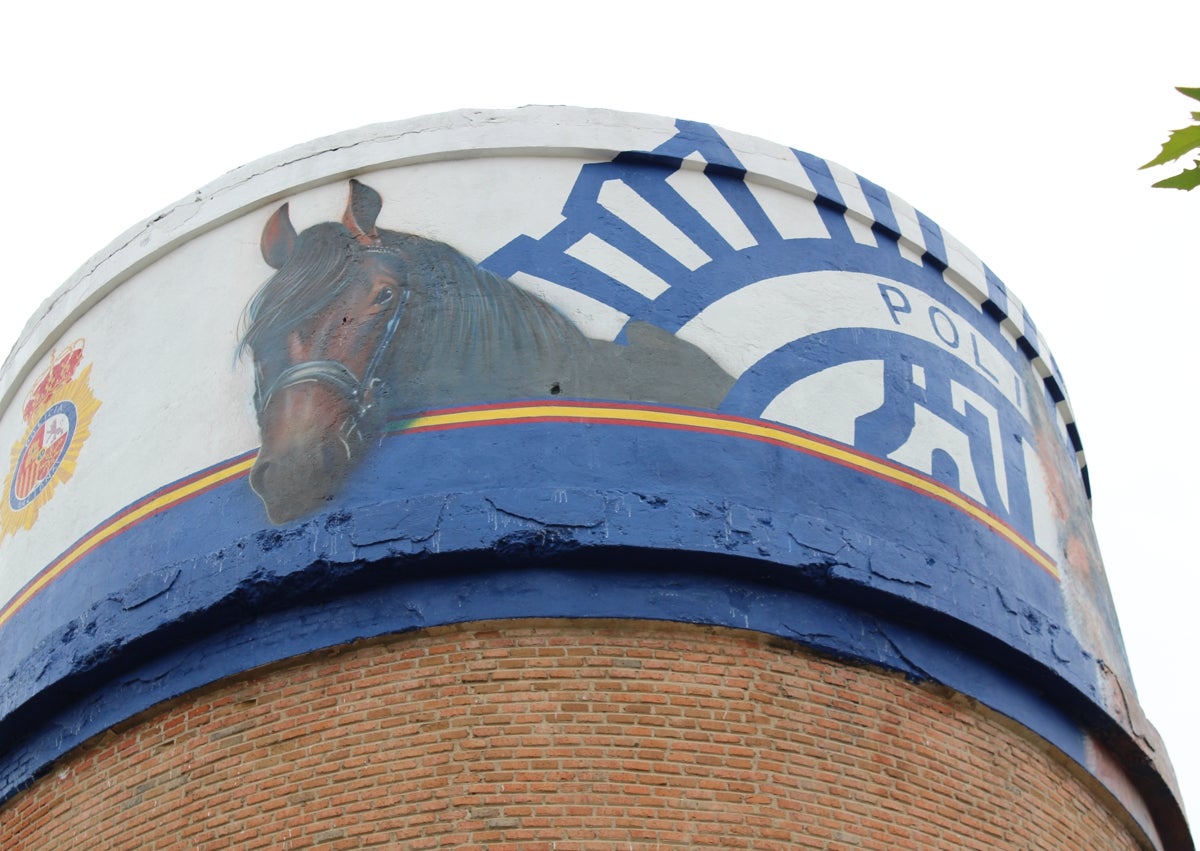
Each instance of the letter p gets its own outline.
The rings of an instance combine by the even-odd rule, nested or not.
[[[911,304],[903,292],[896,287],[879,282],[877,284],[882,298],[895,324],[900,325],[899,314],[910,314],[912,310]]]

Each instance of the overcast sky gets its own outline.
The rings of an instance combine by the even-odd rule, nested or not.
[[[408,3],[342,4],[242,2],[15,5],[5,11],[0,57],[5,176],[0,231],[7,269],[0,285],[0,348],[6,353],[41,300],[125,229],[244,162],[311,139],[367,124],[468,107],[509,107],[532,103],[598,106],[699,120],[776,141],[838,162],[902,196],[972,249],[1019,295],[1048,341],[1066,380],[1091,470],[1095,518],[1142,705],[1165,737],[1193,818],[1200,812],[1200,734],[1196,720],[1196,559],[1186,539],[1197,522],[1196,457],[1184,444],[1193,433],[1200,194],[1148,188],[1171,170],[1136,171],[1199,105],[1172,90],[1175,85],[1200,86],[1195,37],[1200,31],[1200,5],[1193,1],[1101,5],[1079,2],[743,2],[723,5],[668,3],[452,3],[425,12]]]

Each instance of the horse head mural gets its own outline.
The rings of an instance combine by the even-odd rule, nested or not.
[[[370,452],[383,433],[389,416],[468,404],[556,398],[588,398],[647,402],[715,409],[729,390],[733,379],[700,349],[657,327],[633,321],[625,330],[628,346],[588,338],[564,315],[531,293],[482,268],[446,243],[375,227],[383,203],[378,191],[353,179],[342,222],[323,222],[296,234],[286,203],[271,216],[260,239],[263,258],[276,272],[251,299],[240,349],[252,351],[256,379],[255,404],[262,443],[249,483],[264,502],[271,522],[283,523],[313,511],[338,494],[347,476]]]

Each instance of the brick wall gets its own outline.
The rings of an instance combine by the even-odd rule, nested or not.
[[[966,699],[875,669],[843,664],[754,633],[653,622],[552,620],[495,622],[433,629],[312,654],[231,679],[162,705],[85,744],[0,809],[0,846],[6,849],[183,848],[458,848],[575,850],[627,848],[1126,849],[1141,848],[1110,798],[1032,735]]]

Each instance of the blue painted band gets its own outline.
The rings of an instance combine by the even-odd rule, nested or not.
[[[16,743],[0,755],[0,802],[26,786],[55,759],[85,740],[160,702],[251,668],[359,639],[441,625],[507,618],[631,618],[714,625],[764,632],[822,652],[884,666],[912,679],[942,682],[1020,721],[1082,764],[1085,758],[1083,733],[1069,713],[1036,688],[1037,677],[962,650],[979,642],[947,620],[938,639],[902,624],[903,614],[868,613],[860,601],[848,605],[816,592],[830,580],[818,569],[808,576],[784,578],[770,565],[729,556],[680,558],[679,554],[620,550],[597,555],[570,550],[567,543],[549,533],[511,536],[493,551],[423,560],[421,574],[407,572],[404,558],[333,567],[314,565],[274,585],[245,583],[221,604],[122,648],[91,671],[64,680],[0,724],[0,741]]]

